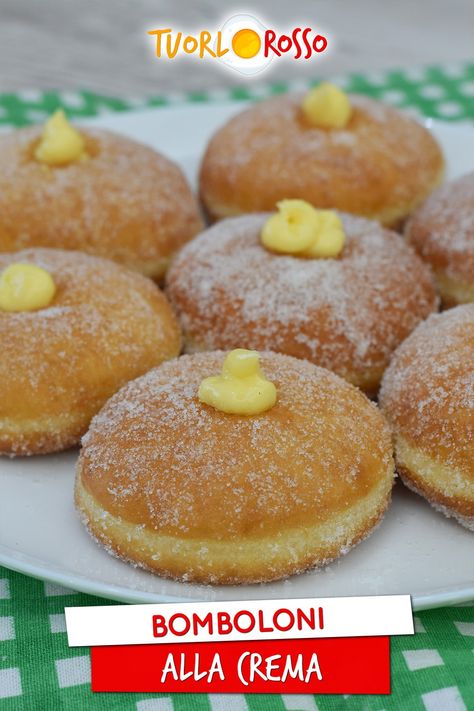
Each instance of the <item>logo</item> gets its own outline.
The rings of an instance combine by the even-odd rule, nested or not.
[[[192,33],[177,31],[170,27],[149,30],[148,34],[154,37],[156,57],[162,59],[174,59],[180,56],[192,56],[200,60],[217,61],[229,68],[249,76],[267,69],[272,61],[283,58],[290,58],[294,60],[308,60],[323,53],[327,48],[329,42],[323,34],[310,27],[295,27],[284,33],[265,26],[260,20],[249,14],[239,14],[228,18],[220,28],[213,31],[203,30]]]

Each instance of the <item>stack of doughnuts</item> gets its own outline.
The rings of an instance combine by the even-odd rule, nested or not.
[[[192,582],[223,584],[266,582],[326,564],[347,552],[375,529],[389,505],[396,468],[405,483],[468,528],[474,528],[474,304],[436,314],[441,300],[445,307],[474,300],[473,174],[433,191],[443,178],[444,162],[440,147],[424,127],[394,109],[325,84],[305,94],[276,97],[244,110],[214,134],[204,154],[198,183],[202,207],[216,224],[205,229],[199,205],[179,168],[154,150],[111,132],[73,127],[59,111],[41,128],[25,129],[0,137],[0,453],[12,456],[53,453],[82,443],[76,471],[75,503],[87,530],[112,554],[162,576]],[[405,225],[405,236],[392,230]]]

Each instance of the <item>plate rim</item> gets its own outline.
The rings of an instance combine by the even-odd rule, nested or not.
[[[76,574],[66,574],[55,568],[49,569],[27,559],[23,561],[8,555],[9,548],[0,546],[0,564],[8,569],[46,582],[50,582],[69,589],[70,593],[64,595],[79,593],[86,594],[122,603],[133,604],[187,603],[201,602],[202,598],[198,595],[191,597],[185,597],[134,590],[117,585],[98,582]],[[474,580],[471,584],[460,587],[454,586],[419,594],[410,594],[413,612],[470,602],[474,603]],[[266,599],[264,594],[261,599]],[[343,597],[351,597],[350,594]]]

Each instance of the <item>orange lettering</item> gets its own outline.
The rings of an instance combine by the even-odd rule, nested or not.
[[[161,57],[161,39],[164,34],[171,33],[171,27],[166,29],[160,29],[151,31],[147,31],[149,35],[156,35],[156,41],[155,52],[157,57]]]
[[[185,38],[183,46],[184,53],[191,54],[197,49],[198,45],[198,40],[194,37],[190,35]]]
[[[169,58],[174,58],[176,55],[178,51],[182,35],[182,32],[178,32],[176,36],[174,47],[171,46],[171,36],[170,34],[167,38],[167,54]]]
[[[222,33],[218,30],[217,37],[217,42],[216,49],[217,57],[221,57],[225,55],[229,50],[229,48],[226,48],[222,49]]]
[[[200,47],[199,58],[203,58],[205,50],[213,57],[216,57],[216,53],[209,47],[209,43],[211,40],[211,33],[203,30],[200,34]]]

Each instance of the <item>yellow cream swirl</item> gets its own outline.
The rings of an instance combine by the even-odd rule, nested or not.
[[[37,146],[34,153],[36,160],[51,166],[63,166],[77,161],[85,157],[85,144],[83,136],[69,123],[63,111],[58,109],[45,123],[40,141]]]
[[[317,127],[325,129],[343,129],[348,123],[352,114],[352,108],[347,94],[333,84],[327,82],[323,82],[316,87],[310,90],[304,97],[301,107],[304,114],[309,123]]]
[[[224,361],[221,374],[205,378],[200,384],[198,395],[200,401],[225,413],[248,416],[260,414],[270,409],[276,403],[277,393],[275,385],[265,377],[260,367],[260,357],[257,351],[241,349],[235,349],[228,354]]]
[[[56,292],[56,287],[52,276],[44,269],[33,264],[13,263],[6,268],[0,275],[0,310],[11,312],[18,312],[39,310],[50,305]]]
[[[318,210],[304,200],[282,200],[277,205],[278,211],[266,220],[261,235],[261,241],[266,248],[274,252],[312,258],[334,258],[339,256],[345,246],[345,235],[341,220],[337,213],[331,210]]]

